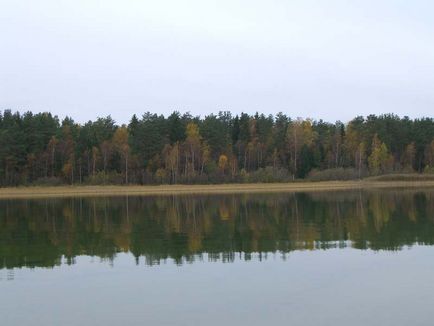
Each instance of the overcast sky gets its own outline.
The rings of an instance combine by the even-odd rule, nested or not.
[[[330,0],[324,1],[302,0],[153,0],[69,0],[0,0],[0,109],[49,111],[62,117],[70,114],[79,122],[110,114],[118,123],[127,122],[133,113],[140,115],[146,111],[168,114],[174,110],[203,115],[221,110],[270,113],[284,112],[294,117],[308,117],[346,121],[357,115],[377,114],[390,112],[411,117],[434,116],[434,2],[430,0]]]

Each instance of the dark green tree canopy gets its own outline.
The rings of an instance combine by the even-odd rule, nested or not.
[[[398,172],[434,172],[434,119],[429,117],[413,119],[392,114],[359,116],[346,123],[339,121],[332,123],[321,120],[292,118],[281,112],[267,116],[258,112],[253,115],[243,113],[234,116],[228,111],[223,111],[203,117],[195,117],[188,113],[182,114],[176,111],[166,117],[155,113],[147,112],[140,116],[132,115],[128,126],[120,126],[109,116],[79,124],[70,117],[65,117],[61,122],[58,117],[46,112],[38,113],[26,112],[22,114],[6,110],[0,113],[0,185],[5,186],[48,182],[53,183],[171,183],[175,182],[194,183],[287,181],[297,178],[310,178],[325,170],[323,174],[332,177],[358,178],[371,174]]]

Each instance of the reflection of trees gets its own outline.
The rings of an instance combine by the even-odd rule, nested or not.
[[[82,198],[35,200],[12,200],[0,201],[0,269],[23,266],[55,266],[64,257],[67,263],[72,263],[77,255],[97,256],[103,259],[114,259],[117,252],[131,252],[137,260],[152,264],[171,258],[180,263],[203,259],[203,253],[207,253],[208,259],[230,261],[239,256],[243,259],[250,259],[252,253],[259,253],[261,259],[266,258],[267,253],[280,252],[284,255],[292,250],[303,249],[312,250],[351,245],[356,248],[397,250],[406,245],[434,243],[434,192],[376,191],[356,191],[335,193],[197,196]]]

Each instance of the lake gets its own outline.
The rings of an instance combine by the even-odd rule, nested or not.
[[[0,200],[0,325],[23,325],[281,325],[431,325],[432,303],[434,299],[434,189],[420,191],[387,189],[308,193],[213,195],[196,195],[145,197],[138,196]]]

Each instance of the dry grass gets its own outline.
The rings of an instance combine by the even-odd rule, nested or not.
[[[393,181],[434,181],[434,174],[427,174],[407,173],[408,174],[400,173],[395,173],[393,174],[388,174],[377,176],[371,177],[364,179],[367,181],[388,181],[386,182]]]
[[[335,181],[313,182],[274,183],[268,184],[231,184],[209,185],[173,185],[151,186],[70,186],[48,187],[32,187],[0,188],[0,199],[19,198],[69,197],[76,196],[109,196],[142,195],[167,195],[190,194],[220,194],[243,193],[297,192],[327,191],[372,188],[419,188],[434,187],[434,181],[374,181],[367,180],[363,181]]]

